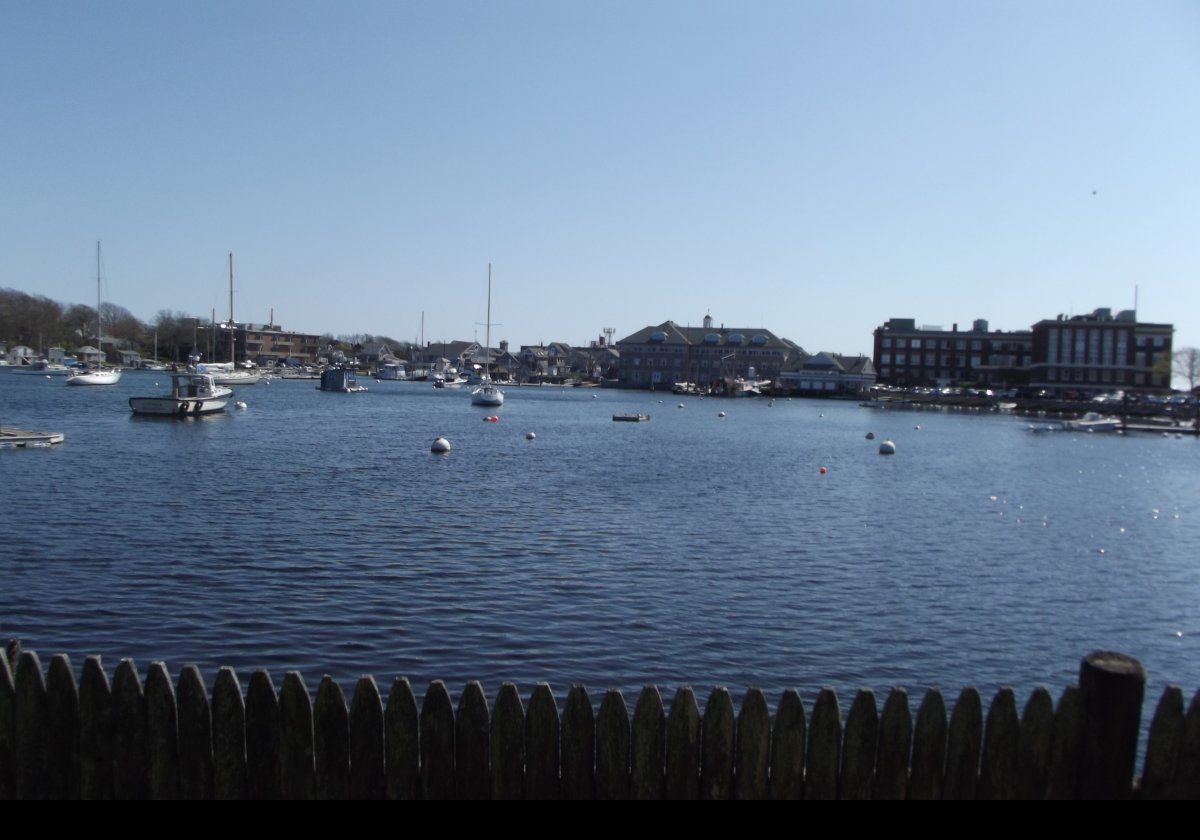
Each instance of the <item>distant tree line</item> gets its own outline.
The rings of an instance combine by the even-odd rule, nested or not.
[[[23,344],[42,354],[55,345],[71,353],[86,345],[99,346],[96,308],[81,304],[63,304],[42,296],[5,288],[0,290],[0,338],[11,348]],[[178,311],[160,310],[151,323],[142,322],[125,308],[117,304],[103,303],[100,309],[105,351],[134,350],[147,359],[154,354],[156,339],[159,358],[181,362],[197,350],[203,355],[208,355],[210,319]],[[332,347],[352,355],[375,341],[385,343],[398,355],[407,352],[408,343],[395,341],[387,336],[364,334],[340,335],[325,334],[321,337],[320,348]]]

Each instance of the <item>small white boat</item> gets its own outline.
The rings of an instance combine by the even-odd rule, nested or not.
[[[132,413],[140,415],[190,417],[204,415],[223,411],[233,393],[232,389],[216,385],[211,374],[180,373],[172,375],[172,389],[170,394],[157,397],[135,397],[128,399]]]
[[[1111,416],[1103,416],[1096,412],[1088,412],[1078,419],[1063,421],[1062,429],[1069,431],[1100,432],[1113,432],[1122,428],[1122,422],[1120,418]]]
[[[215,372],[212,373],[213,378],[216,385],[228,387],[237,386],[247,386],[256,384],[262,379],[262,374],[257,371],[247,370],[231,370],[233,371]]]
[[[78,386],[89,385],[113,385],[120,381],[122,371],[115,369],[106,369],[102,368],[90,369],[79,368],[69,372],[65,384]]]
[[[39,360],[27,365],[16,365],[12,366],[12,373],[20,375],[68,376],[73,370],[65,365],[50,362],[43,360]]]

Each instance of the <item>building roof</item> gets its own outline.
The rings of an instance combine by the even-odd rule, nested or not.
[[[770,348],[792,351],[799,350],[798,345],[780,338],[766,328],[738,327],[682,327],[670,320],[656,326],[648,326],[617,342],[617,344],[657,344],[697,346],[709,346],[760,348]]]

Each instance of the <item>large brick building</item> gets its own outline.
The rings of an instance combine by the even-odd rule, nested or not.
[[[917,326],[914,319],[893,318],[874,331],[874,364],[880,382],[899,386],[944,385],[955,383],[975,383],[998,387],[1022,386],[1028,382],[1033,343],[1031,331],[989,332],[987,320],[975,320],[970,331],[960,332],[956,323],[949,332],[939,327]]]
[[[1030,385],[1053,392],[1074,391],[1087,393],[1120,389],[1125,390],[1170,392],[1173,325],[1167,324],[1139,323],[1133,310],[1120,311],[1114,317],[1109,309],[1097,309],[1092,314],[1043,320],[1033,326],[1034,359],[1031,368]]]
[[[900,386],[971,384],[1001,387],[1028,385],[1055,394],[1071,391],[1086,394],[1123,389],[1149,391],[1170,391],[1170,364],[1173,328],[1170,324],[1138,323],[1135,312],[1127,310],[1113,316],[1110,309],[1097,309],[1092,314],[1041,320],[1028,331],[989,331],[987,321],[975,320],[970,331],[959,331],[956,324],[949,332],[937,327],[917,327],[914,320],[893,318],[874,331],[874,361],[880,382]]]
[[[672,321],[644,328],[615,343],[620,355],[619,383],[622,387],[643,388],[670,388],[674,382],[692,382],[704,388],[728,378],[738,377],[776,380],[783,368],[802,348],[762,328],[730,328],[714,326],[711,317],[706,316],[702,327],[682,327]]]

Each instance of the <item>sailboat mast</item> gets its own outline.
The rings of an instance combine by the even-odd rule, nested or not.
[[[488,289],[487,312],[485,335],[485,340],[486,344],[485,351],[485,373],[490,381],[490,304],[492,280],[492,266],[489,262],[488,267]]]
[[[101,244],[98,239],[96,248],[97,266],[97,333],[98,349],[101,353],[101,364],[105,361],[103,346],[101,304]]]
[[[233,301],[234,297],[233,276],[233,256],[231,251],[229,254],[230,302],[230,316],[229,320],[230,338],[230,363],[236,363],[235,354],[234,319]]]

